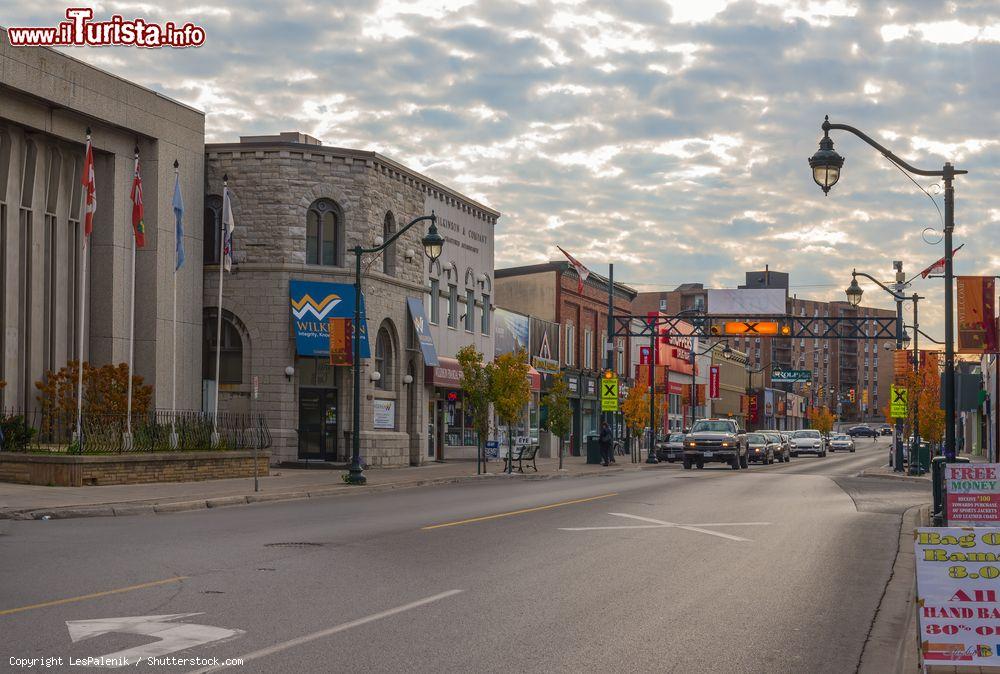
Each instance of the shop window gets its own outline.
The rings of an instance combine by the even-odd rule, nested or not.
[[[310,206],[307,212],[306,235],[306,264],[313,265],[338,266],[342,264],[339,248],[342,236],[341,232],[342,224],[336,205],[329,199],[319,199]]]
[[[392,390],[394,357],[391,337],[388,330],[384,327],[379,330],[376,341],[375,354],[375,371],[379,372],[381,376],[379,380],[374,384],[376,388],[382,390]]]
[[[222,323],[221,338],[221,349],[219,349],[219,368],[221,384],[241,384],[243,380],[243,345],[239,330],[224,313]],[[216,353],[216,341],[218,333],[217,313],[213,310],[205,312],[203,323],[203,379],[215,381]]]

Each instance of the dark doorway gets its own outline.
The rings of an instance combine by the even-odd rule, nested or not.
[[[299,392],[299,429],[298,456],[299,460],[327,461],[335,461],[337,457],[337,432],[338,424],[337,391],[333,389],[313,389],[301,388]]]

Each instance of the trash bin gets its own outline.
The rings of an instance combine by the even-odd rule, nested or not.
[[[926,473],[930,470],[931,462],[930,442],[922,441],[918,444],[917,453],[914,463],[911,467],[910,473],[922,475]]]
[[[595,435],[586,436],[586,448],[587,464],[598,464],[602,463],[602,459],[600,450],[599,437]]]

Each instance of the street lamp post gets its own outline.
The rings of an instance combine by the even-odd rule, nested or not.
[[[441,255],[444,240],[436,230],[436,216],[432,210],[432,215],[415,218],[389,238],[373,248],[365,248],[359,245],[353,249],[355,256],[355,299],[353,329],[353,397],[352,456],[346,483],[364,486],[366,482],[360,458],[360,434],[361,416],[360,412],[361,364],[361,305],[362,293],[361,289],[362,255],[382,252],[393,242],[417,223],[427,220],[431,223],[426,235],[421,239],[425,254],[432,262]]]
[[[911,174],[943,178],[945,207],[944,217],[945,275],[945,359],[944,376],[945,398],[945,453],[947,462],[954,461],[956,448],[955,438],[954,341],[953,289],[954,280],[953,267],[954,194],[953,180],[956,175],[966,175],[969,171],[956,169],[950,162],[946,162],[941,170],[929,170],[919,169],[911,165],[861,131],[849,125],[830,123],[827,115],[821,127],[825,134],[820,143],[820,149],[808,160],[814,179],[826,195],[838,181],[845,160],[833,148],[833,142],[829,135],[829,130],[843,130],[853,134],[874,148],[897,167]]]

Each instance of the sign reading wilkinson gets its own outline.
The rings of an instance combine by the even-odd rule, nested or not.
[[[329,318],[342,318],[353,319],[355,290],[352,284],[318,282],[290,280],[289,294],[292,322],[296,338],[296,350],[299,355],[329,358]],[[361,313],[360,358],[370,358],[370,351],[367,330],[364,298],[362,294]]]

